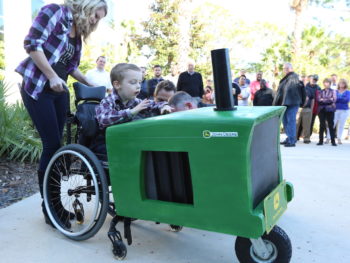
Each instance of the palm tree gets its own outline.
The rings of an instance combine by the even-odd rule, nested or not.
[[[291,0],[290,5],[291,9],[295,11],[295,19],[293,37],[294,37],[293,44],[293,60],[298,62],[298,58],[300,54],[302,33],[304,25],[304,14],[306,10],[309,3],[309,0]]]

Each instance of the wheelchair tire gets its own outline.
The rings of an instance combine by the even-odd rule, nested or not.
[[[70,144],[60,148],[51,159],[46,170],[43,184],[44,196],[44,201],[47,213],[53,225],[63,234],[73,240],[80,241],[88,239],[94,236],[102,226],[106,218],[109,202],[109,194],[108,185],[105,172],[100,162],[92,151],[84,146],[77,144]]]

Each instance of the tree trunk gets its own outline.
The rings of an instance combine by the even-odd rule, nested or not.
[[[192,10],[192,4],[193,6],[192,0],[178,0],[179,2],[179,21],[178,19],[179,29],[178,62],[178,67],[180,71],[188,70],[187,69],[187,64],[189,60],[190,44],[190,29]]]
[[[293,62],[297,62],[300,55],[302,37],[302,33],[304,25],[304,14],[306,9],[308,5],[309,0],[295,0],[291,3],[291,7],[295,12],[295,19],[293,37]]]

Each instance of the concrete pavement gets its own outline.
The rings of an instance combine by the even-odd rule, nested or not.
[[[295,199],[290,203],[289,208],[278,224],[287,232],[291,239],[293,247],[292,263],[350,263],[350,257],[350,160],[350,144],[346,143],[337,147],[327,145],[317,146],[313,143],[309,145],[298,143],[296,148],[289,148],[281,147],[284,176],[287,180],[293,183],[295,190]],[[103,227],[96,236],[89,240],[81,242],[75,242],[68,239],[55,230],[45,224],[40,210],[40,198],[38,194],[11,206],[0,210],[0,262],[6,263],[29,262],[43,263],[82,262],[86,263],[109,262],[115,262],[111,250],[111,244],[106,235],[111,218],[109,215]],[[134,244],[128,248],[128,254],[125,262],[132,263],[158,263],[162,262],[191,263],[210,263],[214,262],[227,263],[238,262],[234,253],[234,237],[226,235],[185,228],[179,233],[170,232],[168,226],[163,224],[157,225],[151,222],[135,221],[132,228]]]

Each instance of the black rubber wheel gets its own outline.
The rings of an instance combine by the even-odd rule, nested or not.
[[[235,244],[236,255],[240,263],[289,263],[291,259],[292,253],[292,247],[291,242],[287,234],[279,227],[276,225],[268,235],[263,235],[262,238],[269,247],[273,249],[273,251],[269,259],[263,259],[258,257],[255,253],[250,239],[241,237],[237,237]]]
[[[106,218],[109,202],[109,194],[106,176],[102,165],[93,152],[84,146],[77,144],[70,144],[60,148],[51,159],[45,173],[43,186],[44,190],[44,200],[46,209],[49,217],[53,225],[63,234],[69,238],[78,241],[86,240],[94,236],[102,226]],[[73,220],[66,215],[75,214],[75,219]]]
[[[117,260],[121,260],[125,259],[125,258],[127,254],[127,249],[124,243],[120,240],[116,240],[113,244],[113,247],[112,251],[114,256]]]
[[[183,226],[173,225],[169,225],[171,230],[171,231],[176,232],[180,232],[183,228]]]

